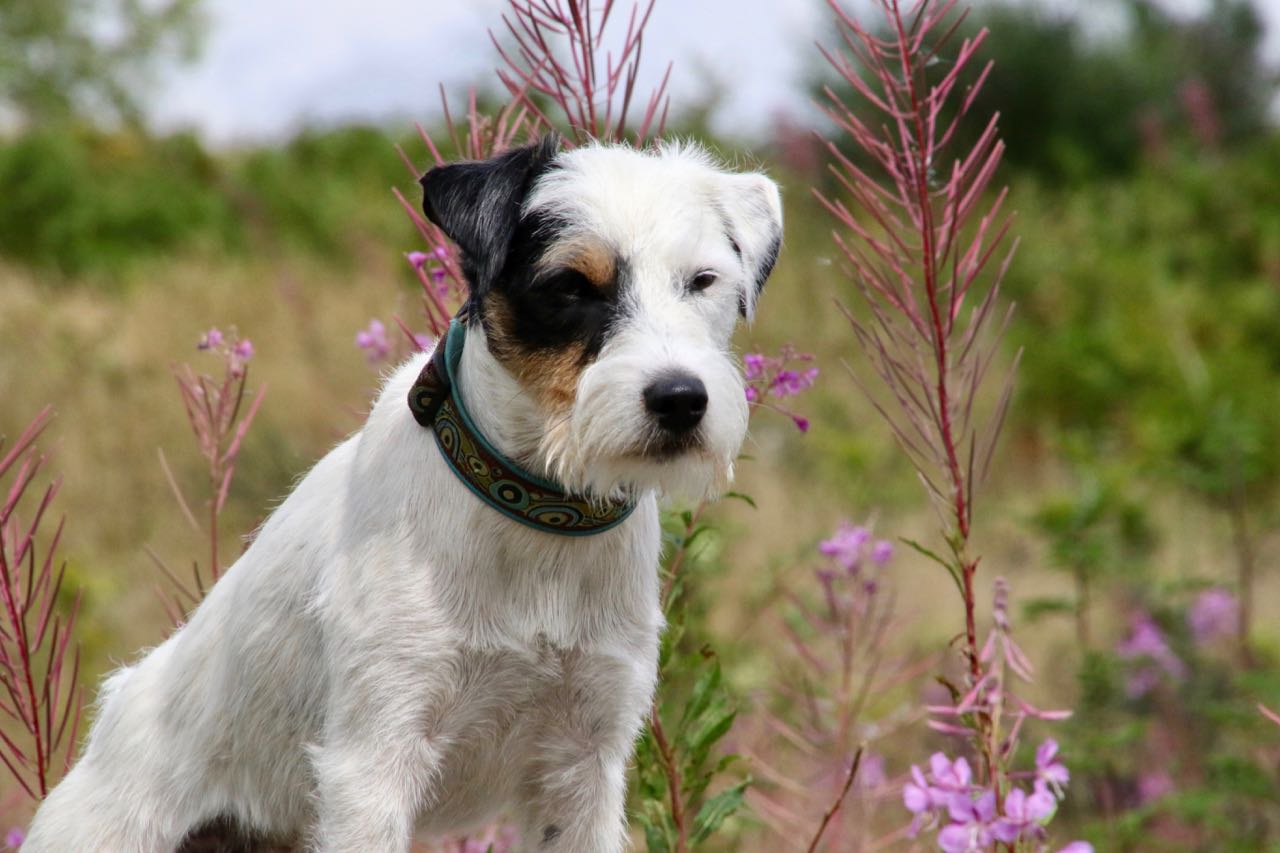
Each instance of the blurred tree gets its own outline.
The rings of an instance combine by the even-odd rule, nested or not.
[[[979,9],[969,27],[974,32],[985,25],[993,33],[984,51],[998,69],[979,96],[979,110],[1000,111],[1003,135],[1009,147],[1007,161],[1062,180],[1089,174],[1113,174],[1131,171],[1146,156],[1159,153],[1168,143],[1187,139],[1206,149],[1253,140],[1267,128],[1267,110],[1276,93],[1277,75],[1262,58],[1263,22],[1252,0],[1214,0],[1204,12],[1193,16],[1175,15],[1157,0],[1097,0],[1088,6],[1099,12],[1109,12],[1125,23],[1117,37],[1092,36],[1084,27],[1084,11],[1055,15],[1027,4],[996,3]]]
[[[962,35],[971,36],[984,26],[992,32],[981,51],[996,67],[974,102],[978,114],[999,113],[1001,134],[1008,147],[1004,161],[1062,183],[1098,175],[1129,174],[1145,160],[1184,140],[1211,149],[1254,140],[1267,129],[1269,106],[1276,94],[1278,77],[1262,56],[1263,25],[1253,0],[1214,0],[1196,15],[1175,14],[1160,0],[1097,0],[1052,11],[1034,3],[997,0],[977,6],[964,24]],[[955,143],[962,148],[973,143],[983,128],[968,126]],[[1095,20],[1116,20],[1121,26],[1110,34],[1098,30]],[[824,77],[818,83],[841,86]]]
[[[1066,442],[1066,456],[1077,464],[1074,488],[1045,500],[1031,519],[1033,526],[1046,542],[1049,552],[1049,566],[1070,574],[1075,591],[1071,599],[1041,597],[1028,599],[1023,606],[1027,617],[1058,611],[1073,614],[1075,621],[1077,650],[1084,654],[1094,649],[1091,611],[1100,583],[1124,579],[1132,583],[1145,576],[1145,561],[1155,545],[1156,535],[1144,503],[1131,494],[1132,473],[1127,466],[1113,465],[1106,469],[1094,463],[1092,447]],[[1111,591],[1103,588],[1103,596]]]
[[[0,0],[0,120],[19,128],[58,122],[77,116],[114,119],[137,124],[142,116],[137,98],[155,64],[165,58],[193,59],[200,36],[199,0]]]
[[[1263,20],[1253,0],[1212,0],[1202,14],[1188,18],[1171,15],[1166,4],[1148,0],[1124,0],[1132,25],[1132,41],[1127,48],[1131,56],[1141,61],[1133,70],[1147,72],[1146,83],[1154,106],[1171,123],[1185,124],[1200,143],[1212,144],[1216,141],[1231,144],[1254,138],[1267,127],[1267,113],[1277,91],[1277,71],[1267,65],[1261,52],[1265,34]]]

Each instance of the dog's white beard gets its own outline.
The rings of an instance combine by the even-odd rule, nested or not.
[[[694,500],[715,497],[727,489],[733,480],[734,463],[747,430],[748,409],[742,378],[725,352],[699,347],[681,347],[677,354],[669,348],[619,346],[604,354],[581,376],[572,412],[553,421],[543,437],[542,450],[550,471],[565,487],[601,497],[654,490],[663,495]],[[642,396],[644,384],[652,377],[656,365],[692,365],[708,390],[708,409],[699,428],[700,444],[667,459],[645,457],[643,450],[657,438],[651,416],[645,409]]]

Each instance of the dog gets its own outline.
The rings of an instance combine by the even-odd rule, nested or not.
[[[83,755],[37,811],[23,853],[161,853],[199,849],[211,832],[222,850],[306,850],[321,853],[407,853],[413,839],[469,831],[503,813],[517,824],[524,849],[544,853],[608,853],[625,849],[625,772],[655,689],[660,630],[658,495],[712,496],[726,487],[747,428],[748,406],[730,338],[740,317],[751,318],[781,244],[782,212],[778,188],[765,174],[728,172],[695,146],[669,143],[643,151],[599,142],[568,150],[552,135],[487,160],[439,165],[422,178],[424,214],[455,243],[470,290],[466,309],[432,353],[413,356],[387,379],[362,429],[324,457],[265,522],[255,539],[178,631],[136,663],[106,678]]]

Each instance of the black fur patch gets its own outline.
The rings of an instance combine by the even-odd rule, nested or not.
[[[547,134],[534,144],[515,149],[485,161],[453,163],[431,169],[419,180],[423,190],[423,210],[428,219],[440,227],[461,249],[463,272],[471,286],[473,302],[481,298],[503,266],[519,223],[521,206],[532,183],[550,167],[560,148],[560,137],[555,134]]]
[[[591,361],[600,351],[619,315],[622,291],[625,285],[626,266],[620,258],[615,260],[613,281],[594,282],[581,272],[570,267],[536,271],[539,259],[561,236],[563,222],[533,212],[518,224],[503,268],[490,289],[507,304],[509,327],[503,330],[522,351],[532,352],[581,346],[583,363]],[[486,325],[491,341],[495,330]],[[480,312],[483,321],[486,314],[483,303]]]
[[[775,236],[757,266],[754,284],[756,298],[758,299],[777,261],[780,251],[782,239],[780,234]],[[744,296],[739,301],[740,312],[745,318],[746,312],[746,300]]]
[[[229,817],[222,816],[207,822],[192,830],[178,846],[176,853],[296,853],[302,849],[293,843],[268,839],[247,830]]]
[[[561,834],[562,830],[557,826],[553,824],[544,828],[543,835],[541,843],[545,846],[556,840]]]

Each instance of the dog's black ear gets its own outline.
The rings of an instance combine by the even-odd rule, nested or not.
[[[423,189],[423,210],[428,219],[440,227],[459,247],[463,254],[463,269],[476,296],[486,290],[501,270],[519,220],[522,203],[533,181],[547,169],[559,151],[561,142],[558,134],[548,133],[535,143],[511,150],[487,160],[454,163],[432,168],[419,181]]]
[[[760,173],[726,175],[722,203],[727,221],[728,235],[749,273],[739,298],[740,313],[748,320],[753,319],[757,299],[774,266],[781,246],[782,234],[782,209],[779,188],[771,179]]]

